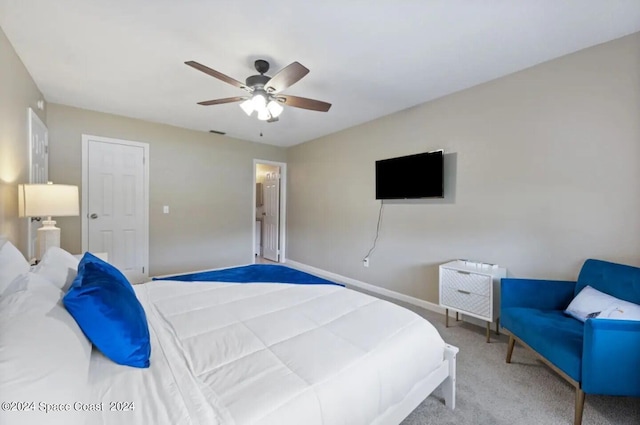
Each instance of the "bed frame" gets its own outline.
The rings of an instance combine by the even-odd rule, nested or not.
[[[443,394],[446,406],[453,410],[455,409],[456,384],[456,358],[459,351],[457,347],[448,344],[445,345],[444,358],[442,364],[427,377],[415,385],[413,389],[402,402],[399,403],[392,409],[387,410],[373,425],[398,425],[434,391],[437,387],[442,386]]]

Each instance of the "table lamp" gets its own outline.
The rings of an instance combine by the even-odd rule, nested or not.
[[[36,260],[40,260],[48,248],[52,246],[60,247],[60,228],[56,227],[52,217],[65,216],[79,216],[79,202],[78,187],[72,185],[50,184],[18,184],[19,217],[31,217],[32,222],[40,217],[47,217],[42,222],[42,226],[37,231],[37,237]]]

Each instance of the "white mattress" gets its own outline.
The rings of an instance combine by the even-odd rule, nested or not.
[[[201,283],[194,282],[156,281],[134,287],[147,314],[152,340],[151,368],[137,369],[116,365],[94,350],[91,365],[93,400],[104,400],[107,411],[91,415],[91,422],[101,424],[187,424],[368,425],[373,424],[401,402],[414,387],[442,364],[445,344],[433,325],[411,311],[385,301],[338,286],[326,285]],[[109,401],[134,402],[135,410],[120,412],[109,411]]]

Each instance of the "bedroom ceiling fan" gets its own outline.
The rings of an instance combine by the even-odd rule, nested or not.
[[[213,69],[194,61],[187,61],[185,64],[218,79],[248,92],[248,95],[197,102],[201,105],[208,106],[242,101],[240,106],[249,117],[256,110],[258,119],[269,122],[276,122],[285,105],[314,111],[327,112],[332,104],[322,101],[295,96],[282,94],[281,92],[296,83],[310,71],[298,62],[294,62],[282,69],[272,77],[265,75],[270,66],[266,60],[258,59],[254,64],[256,71],[260,74],[249,76],[243,83]]]

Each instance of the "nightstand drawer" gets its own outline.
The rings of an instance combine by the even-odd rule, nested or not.
[[[442,286],[454,289],[459,289],[463,291],[488,297],[491,293],[492,289],[492,276],[488,275],[472,273],[453,269],[442,268],[441,271]]]
[[[491,317],[492,313],[491,297],[487,296],[481,295],[463,289],[445,285],[442,289],[441,300],[441,304],[445,305],[448,307],[475,314],[476,315],[484,317]]]

